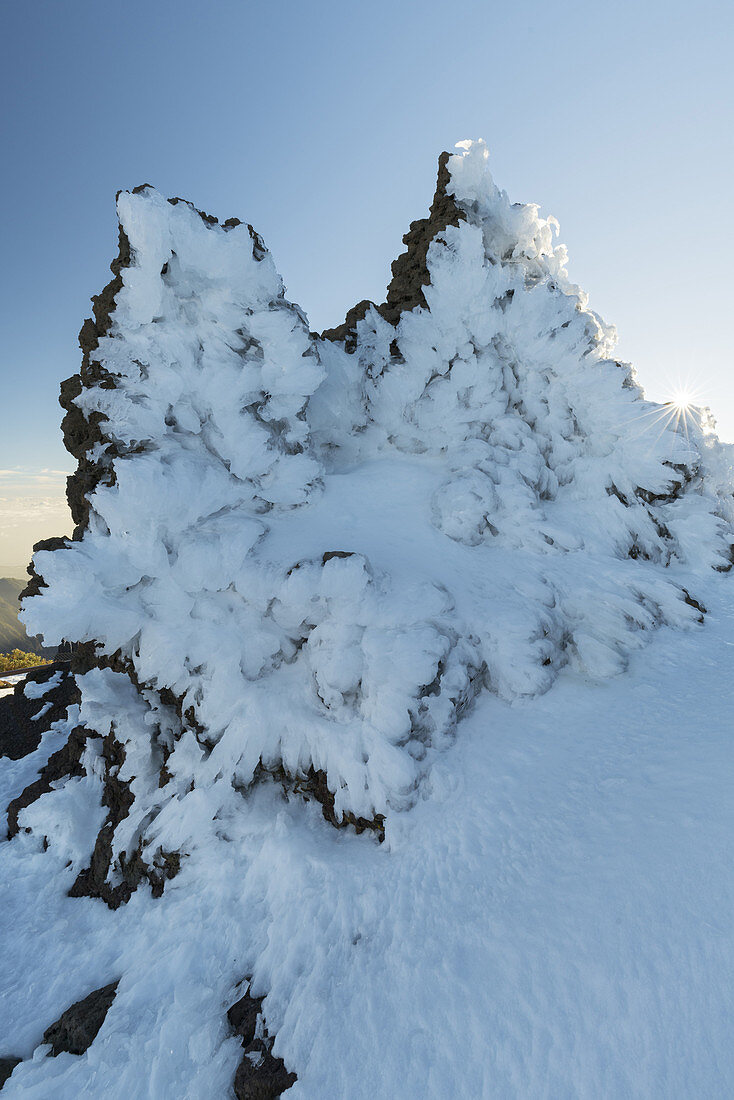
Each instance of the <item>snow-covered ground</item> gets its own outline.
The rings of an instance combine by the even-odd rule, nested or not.
[[[315,805],[283,801],[276,788],[263,786],[223,828],[220,843],[194,853],[158,902],[143,888],[116,913],[97,901],[65,897],[74,875],[61,852],[43,853],[36,837],[1,846],[4,1052],[30,1057],[45,1028],[75,999],[120,976],[119,993],[89,1053],[22,1063],[4,1088],[7,1097],[226,1097],[242,1050],[228,1034],[224,1015],[242,975],[253,974],[281,1055],[299,1076],[290,1094],[295,1098],[566,1097],[725,1098],[734,1091],[730,1021],[734,1008],[732,724],[734,705],[734,589],[719,579],[709,587],[706,626],[683,634],[662,629],[623,676],[595,685],[567,669],[546,696],[510,705],[485,694],[463,722],[456,743],[435,762],[424,797],[411,811],[389,817],[385,844],[330,828]],[[3,800],[18,792],[59,735],[50,734],[33,759],[1,762]],[[73,827],[92,838],[100,811],[75,813]],[[77,806],[85,780],[76,780]]]

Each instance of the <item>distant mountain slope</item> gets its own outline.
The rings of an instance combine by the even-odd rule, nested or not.
[[[25,652],[44,653],[53,651],[44,648],[39,637],[33,638],[29,637],[24,627],[18,620],[18,612],[20,608],[18,598],[21,591],[25,588],[26,582],[15,578],[0,578],[0,653],[11,652],[15,647]]]

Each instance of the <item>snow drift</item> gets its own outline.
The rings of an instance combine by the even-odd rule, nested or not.
[[[316,799],[329,825],[355,827],[364,845],[382,840],[395,819],[431,793],[430,770],[462,732],[462,721],[482,692],[509,701],[545,693],[566,665],[590,680],[616,676],[660,626],[700,630],[710,576],[733,566],[731,463],[705,412],[683,419],[646,401],[630,366],[613,359],[614,337],[569,279],[554,220],[540,218],[537,206],[513,204],[492,182],[482,141],[440,159],[437,191],[429,217],[412,225],[384,304],[359,303],[340,327],[317,336],[292,302],[257,232],[233,219],[223,224],[146,186],[118,196],[121,253],[82,333],[83,370],[62,387],[65,439],[80,464],[68,487],[76,534],[37,549],[22,620],[49,645],[74,642],[79,703],[69,709],[67,756],[16,813],[20,826],[68,860],[75,874],[71,894],[98,896],[115,908],[146,881],[157,896],[195,853],[226,842],[264,785],[279,783],[285,800]],[[83,799],[94,819],[93,833],[74,821]]]

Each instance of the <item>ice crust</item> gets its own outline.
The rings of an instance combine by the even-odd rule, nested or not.
[[[169,203],[151,188],[118,196],[118,214],[132,250],[108,329],[93,356],[103,371],[75,400],[86,416],[102,420],[94,460],[112,443],[114,483],[95,488],[88,530],[66,550],[37,553],[35,566],[49,587],[25,603],[24,622],[50,646],[66,640],[96,643],[98,656],[115,655],[141,687],[145,713],[115,724],[131,774],[170,774],[153,805],[181,819],[168,842],[183,845],[190,802],[201,798],[201,785],[249,787],[260,768],[297,777],[324,771],[337,811],[367,818],[412,804],[436,748],[444,746],[471,697],[485,688],[507,699],[544,692],[567,662],[594,678],[617,674],[655,626],[698,623],[694,573],[730,565],[731,487],[726,457],[705,416],[691,421],[684,433],[645,400],[629,366],[612,359],[614,337],[567,278],[565,249],[554,245],[555,221],[540,219],[537,207],[513,205],[492,181],[481,141],[449,158],[450,187],[464,219],[439,233],[428,251],[427,307],[403,313],[394,328],[372,308],[357,326],[356,350],[314,337],[301,310],[287,301],[270,255],[254,247],[249,226],[212,224],[185,202]],[[414,560],[397,565],[386,553],[365,553],[363,539],[386,543],[407,524]],[[94,699],[100,715],[115,715],[119,670],[94,679]],[[139,803],[138,841],[152,832],[150,792]],[[345,510],[344,493],[329,488],[351,484],[364,506]],[[442,549],[428,560],[422,549],[441,532]],[[378,502],[361,473],[367,468],[382,488]],[[267,549],[276,534],[281,548],[277,558]]]

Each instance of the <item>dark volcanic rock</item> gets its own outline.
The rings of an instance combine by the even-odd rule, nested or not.
[[[358,817],[351,813],[344,813],[341,819],[337,818],[335,811],[335,794],[329,789],[325,772],[311,767],[305,779],[298,781],[297,789],[304,794],[312,794],[321,805],[323,818],[336,828],[354,827],[358,835],[365,831],[373,831],[381,844],[385,838],[385,817],[381,814],[375,814],[372,819]]]
[[[427,304],[423,288],[431,283],[427,263],[427,253],[433,239],[450,225],[457,226],[466,216],[446,189],[451,179],[448,168],[449,152],[444,152],[440,155],[436,190],[428,217],[412,222],[409,230],[402,239],[407,249],[391,265],[392,279],[387,289],[386,301],[378,306],[366,299],[350,309],[341,325],[323,332],[322,338],[334,341],[344,341],[347,351],[354,351],[356,325],[373,305],[379,314],[392,325],[396,325],[402,313]]]
[[[23,1060],[15,1057],[0,1057],[0,1090],[11,1075],[16,1066]]]
[[[21,601],[27,597],[38,595],[43,587],[47,587],[42,577],[37,574],[32,561],[27,567],[27,572],[30,578],[25,588],[18,596]],[[40,541],[33,545],[33,553],[40,551],[53,551],[66,548],[69,544],[69,540],[64,537],[53,537]]]
[[[79,701],[79,694],[75,681],[66,664],[55,663],[34,668],[16,687],[13,694],[0,699],[0,755],[18,759],[34,751],[40,743],[42,733],[48,730],[53,723],[65,717],[69,706]],[[27,699],[24,693],[25,683],[46,683],[57,671],[62,671],[61,683],[39,699]],[[36,717],[50,701],[52,707],[40,719]]]
[[[132,258],[129,240],[120,226],[118,255],[110,266],[114,277],[99,294],[92,298],[94,319],[90,318],[85,321],[79,334],[79,342],[83,357],[80,373],[62,382],[59,401],[66,414],[62,422],[65,448],[78,460],[78,470],[67,479],[67,498],[76,528],[73,537],[80,538],[89,522],[89,498],[99,482],[111,483],[114,478],[111,462],[118,450],[102,435],[101,426],[104,419],[101,414],[93,412],[87,416],[74,402],[84,388],[94,384],[113,389],[116,381],[101,365],[94,356],[100,340],[109,330],[115,306],[115,297],[123,285],[121,271],[130,264]],[[97,458],[90,458],[89,453],[96,444],[106,445]]]
[[[440,155],[436,190],[428,217],[413,222],[402,240],[408,249],[391,264],[392,280],[387,289],[386,303],[380,309],[383,316],[392,324],[396,324],[402,312],[411,310],[417,306],[427,306],[422,288],[430,283],[427,261],[428,248],[435,237],[450,225],[457,226],[466,217],[446,190],[450,180],[448,165],[450,153],[444,152]]]
[[[40,771],[39,778],[32,783],[16,798],[8,805],[8,838],[14,837],[19,831],[18,817],[21,810],[35,802],[42,795],[51,790],[53,782],[72,776],[80,776],[84,774],[81,764],[81,759],[86,743],[87,731],[82,727],[76,727],[71,733],[65,745],[50,757],[46,765]]]
[[[258,1018],[260,1014],[263,998],[254,998],[247,993],[228,1009],[228,1019],[235,1033],[242,1038],[244,1054],[236,1073],[234,1083],[234,1093],[238,1100],[275,1100],[296,1082],[297,1075],[287,1070],[283,1060],[272,1056],[273,1037],[269,1036],[263,1024],[258,1030]]]
[[[62,1052],[81,1055],[89,1048],[100,1029],[115,997],[118,981],[94,991],[82,1000],[71,1005],[44,1033],[44,1042],[52,1045],[51,1055],[55,1056]]]
[[[335,810],[335,794],[328,786],[326,772],[310,767],[306,775],[294,776],[286,772],[282,766],[266,768],[260,763],[255,772],[255,782],[263,779],[274,780],[280,784],[285,795],[296,794],[308,801],[313,798],[320,804],[323,818],[331,825],[339,829],[353,827],[358,835],[368,830],[376,836],[379,843],[383,843],[385,838],[385,815],[377,813],[370,819],[356,816],[349,812],[343,813],[342,818],[337,818]]]
[[[53,1047],[48,1055],[54,1057],[63,1052],[79,1055],[83,1054],[91,1045],[99,1031],[114,1000],[119,980],[94,991],[81,1000],[73,1004],[44,1032],[43,1041]],[[23,1059],[7,1056],[0,1059],[0,1090],[16,1067]]]
[[[142,860],[141,846],[130,853],[122,852],[115,863],[123,881],[112,887],[106,880],[112,864],[112,838],[118,825],[128,814],[134,799],[129,784],[119,778],[119,771],[125,759],[125,750],[111,732],[102,740],[102,754],[105,764],[105,773],[102,803],[108,810],[108,815],[96,839],[89,867],[80,872],[69,892],[69,897],[93,897],[102,899],[112,910],[127,902],[138,885],[145,880],[149,881],[154,898],[162,895],[165,883],[176,875],[180,868],[180,855],[159,849],[149,864]]]

